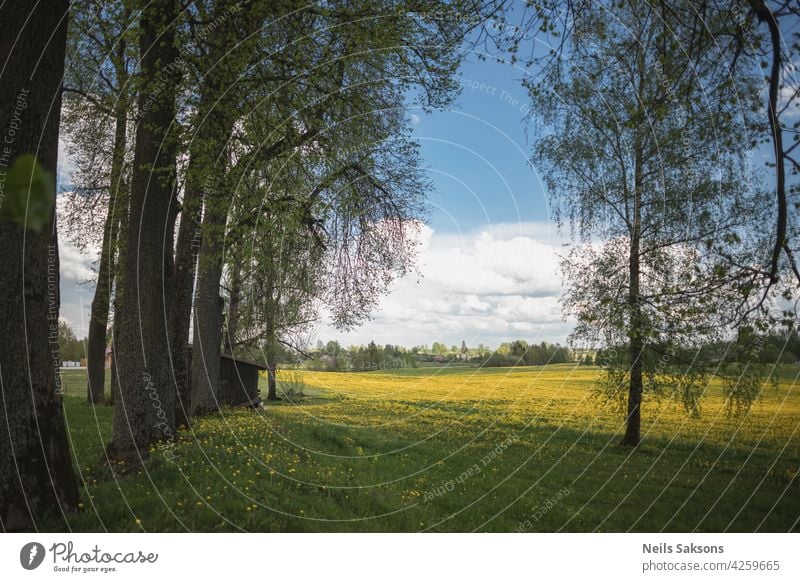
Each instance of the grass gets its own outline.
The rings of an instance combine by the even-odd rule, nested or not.
[[[688,418],[675,402],[644,403],[643,444],[634,452],[618,447],[622,428],[619,417],[590,397],[599,369],[561,365],[512,369],[432,368],[349,374],[292,371],[286,381],[306,396],[296,401],[285,399],[259,411],[232,409],[196,422],[191,431],[182,432],[171,463],[155,449],[145,471],[121,472],[101,464],[103,445],[110,435],[111,407],[86,404],[84,371],[65,372],[65,408],[77,466],[83,485],[83,511],[69,518],[71,528],[80,531],[785,531],[799,529],[800,509],[800,395],[794,385],[797,368],[784,368],[778,389],[768,388],[746,418],[726,417],[719,385],[710,386],[699,419]],[[54,519],[50,529],[65,527]]]

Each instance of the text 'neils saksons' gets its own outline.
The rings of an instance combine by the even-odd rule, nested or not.
[[[677,544],[674,546],[663,542],[658,544],[643,544],[643,553],[659,553],[657,554],[672,553],[684,554],[693,553],[716,553],[720,554],[724,553],[724,549],[722,545],[705,545],[685,544]]]

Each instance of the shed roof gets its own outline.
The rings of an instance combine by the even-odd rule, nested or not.
[[[220,357],[232,360],[236,362],[252,366],[262,370],[267,370],[266,366],[262,364],[248,360],[233,356],[234,355],[222,353]]]

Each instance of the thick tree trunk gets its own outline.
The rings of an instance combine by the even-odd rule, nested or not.
[[[110,302],[115,272],[115,255],[117,251],[116,238],[119,221],[121,199],[127,198],[116,194],[122,187],[122,172],[126,147],[128,106],[124,99],[119,99],[115,108],[115,133],[110,176],[110,190],[107,214],[104,229],[97,284],[91,308],[87,351],[88,403],[100,403],[104,401],[105,367],[105,354]]]
[[[170,335],[176,388],[178,396],[176,414],[179,424],[188,425],[193,400],[189,386],[189,380],[193,373],[189,368],[188,349],[198,258],[203,245],[202,236],[203,208],[205,196],[214,196],[220,175],[224,172],[224,156],[220,155],[219,148],[224,148],[239,112],[235,106],[220,101],[221,96],[237,78],[228,63],[218,61],[229,53],[212,43],[209,49],[209,69],[204,79],[197,117],[200,125],[192,137],[190,158],[186,181],[181,220],[175,252],[175,271],[174,304],[170,319]],[[226,37],[232,45],[239,39],[227,29],[232,21],[225,20],[216,41]],[[222,10],[227,6],[223,3],[218,9]],[[220,294],[217,287],[215,298]],[[223,226],[226,217],[222,217]]]
[[[4,344],[0,353],[0,524],[2,531],[37,530],[45,517],[61,517],[77,509],[79,494],[71,460],[61,400],[57,332],[60,302],[59,291],[59,263],[55,209],[39,232],[5,219],[0,220],[0,271],[3,277],[4,300],[0,302],[0,323]],[[56,1],[36,4],[8,3],[0,5],[0,18],[5,32],[0,37],[0,62],[4,63],[0,87],[0,135],[3,141],[0,151],[0,174],[5,175],[22,154],[33,154],[44,169],[55,176],[57,165],[59,117],[66,42],[67,1]],[[6,190],[0,204],[9,202],[5,198],[17,194]]]
[[[140,17],[141,86],[139,98],[127,238],[124,251],[124,287],[115,316],[119,327],[114,343],[119,387],[114,409],[113,435],[107,450],[110,458],[136,462],[148,456],[150,445],[156,441],[173,438],[175,430],[175,389],[169,367],[168,336],[165,313],[168,313],[171,279],[165,257],[172,254],[171,206],[174,189],[175,155],[177,139],[173,125],[176,112],[175,99],[179,73],[176,63],[175,29],[178,6],[176,0],[154,0],[146,5]]]

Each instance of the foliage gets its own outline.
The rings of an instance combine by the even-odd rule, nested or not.
[[[287,371],[281,375],[278,384],[278,388],[281,395],[291,401],[297,400],[306,396],[305,391],[305,386],[302,376],[296,372],[292,371]]]
[[[24,154],[16,158],[12,166],[3,177],[3,196],[0,202],[0,220],[11,221],[31,230],[38,231],[51,220],[55,204],[55,181],[51,173],[44,169],[33,154]]]
[[[748,269],[733,266],[729,257],[752,254],[765,208],[756,189],[752,186],[741,144],[754,145],[755,78],[751,75],[730,76],[730,69],[718,60],[711,38],[700,38],[690,52],[679,50],[696,32],[675,15],[657,13],[653,7],[622,3],[610,14],[604,7],[588,8],[576,17],[568,58],[527,83],[533,103],[531,114],[540,133],[532,159],[543,167],[558,219],[568,221],[576,241],[561,263],[568,286],[563,299],[564,311],[578,319],[571,341],[587,345],[627,345],[628,351],[606,359],[606,376],[600,392],[621,404],[625,399],[615,393],[628,389],[628,412],[638,411],[642,391],[656,395],[667,391],[683,402],[688,413],[697,414],[712,362],[704,359],[703,343],[722,339],[735,323]]]
[[[58,335],[59,353],[61,361],[80,361],[85,355],[84,340],[78,339],[73,331],[66,321],[59,319],[58,330]]]

